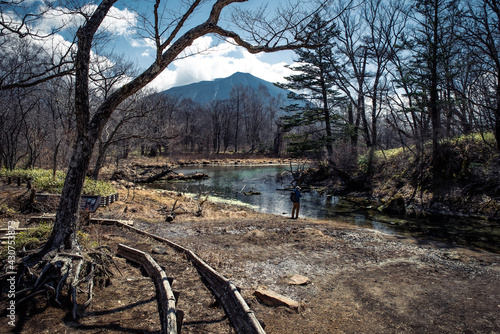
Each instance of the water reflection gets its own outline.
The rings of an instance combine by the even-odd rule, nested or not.
[[[414,219],[394,217],[382,214],[377,210],[376,205],[372,202],[356,198],[343,198],[321,194],[315,191],[305,191],[301,200],[300,216],[308,218],[332,218],[364,227],[372,228],[385,233],[408,235],[420,238],[436,239],[448,242],[477,247],[500,253],[500,228],[497,223],[489,222],[480,219],[440,218]],[[209,192],[213,196],[250,205],[255,209],[261,212],[291,217],[291,206],[289,196],[292,178],[288,172],[289,165],[265,165],[243,166],[233,165],[215,166],[208,165],[202,166],[185,167],[176,169],[177,173],[189,174],[199,172],[206,173],[210,177],[204,180],[191,182],[161,183],[154,185],[160,188],[194,194],[203,194]],[[260,193],[257,195],[244,195],[249,192]]]
[[[289,165],[240,166],[234,165],[186,167],[176,169],[177,173],[189,174],[199,172],[207,174],[210,178],[195,182],[171,183],[164,183],[160,187],[164,189],[187,192],[196,194],[210,191],[213,196],[239,201],[250,205],[261,212],[280,215],[291,215],[291,203],[289,199],[289,195],[292,182],[292,178],[288,171]],[[340,199],[336,197],[321,195],[314,191],[305,191],[303,195],[300,216],[309,218],[328,217],[330,212],[337,204]],[[257,195],[245,195],[250,192],[260,193]]]

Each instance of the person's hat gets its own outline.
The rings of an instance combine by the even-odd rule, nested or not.
[[[298,186],[296,186],[297,191],[298,190],[300,190],[302,189]]]

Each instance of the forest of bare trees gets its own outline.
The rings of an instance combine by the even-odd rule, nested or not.
[[[290,120],[290,115],[281,111],[284,102],[271,98],[265,88],[250,91],[244,87],[234,87],[229,100],[200,105],[192,101],[146,91],[134,94],[119,106],[97,139],[91,167],[96,178],[103,163],[126,157],[131,152],[152,156],[188,153],[255,152],[278,155],[286,154],[290,148],[297,153],[309,154],[307,146],[295,144],[323,141],[322,145],[314,145],[314,157],[345,158],[332,156],[334,147],[348,147],[354,161],[360,152],[404,146],[415,147],[415,154],[421,154],[424,144],[429,140],[433,143],[434,161],[439,161],[439,144],[441,139],[474,132],[493,133],[496,139],[496,150],[500,150],[500,109],[499,6],[496,0],[468,1],[445,0],[393,1],[370,0],[358,2],[336,2],[318,15],[318,21],[308,29],[317,32],[317,42],[324,45],[308,50],[297,50],[297,60],[301,61],[301,66],[291,65],[300,74],[287,85],[313,106],[323,110],[322,117],[312,117],[313,111],[303,110],[305,119]],[[6,6],[3,10],[2,34],[1,89],[2,108],[0,116],[0,164],[6,168],[42,166],[65,169],[77,130],[74,89],[74,48],[63,49],[60,45],[49,47],[36,41],[47,37],[28,30],[30,21],[18,26],[7,20],[10,8]],[[123,84],[133,73],[133,66],[116,57],[91,59],[91,67],[89,99],[92,108]],[[95,50],[103,47],[105,36],[97,40]],[[296,109],[290,108],[292,115],[300,114]]]
[[[232,87],[229,100],[215,100],[203,106],[189,99],[182,99],[176,95],[157,94],[151,99],[147,98],[149,102],[159,100],[154,111],[146,118],[137,121],[139,130],[144,136],[133,144],[129,149],[141,146],[141,154],[150,156],[189,153],[214,154],[239,152],[273,154],[279,155],[284,150],[276,144],[280,129],[279,124],[280,109],[283,104],[283,99],[272,96],[263,85],[255,89],[240,85]],[[156,124],[152,128],[149,124]]]
[[[442,162],[440,145],[443,140],[470,133],[494,134],[495,142],[488,142],[493,153],[500,150],[499,113],[499,74],[498,61],[500,36],[498,1],[475,1],[436,0],[416,1],[382,1],[374,0],[359,2],[332,19],[323,16],[313,25],[323,27],[315,37],[322,42],[323,47],[298,52],[300,64],[291,66],[298,73],[290,78],[286,88],[301,90],[298,99],[312,99],[316,108],[304,109],[290,108],[286,121],[287,127],[302,129],[303,137],[297,141],[299,150],[305,151],[319,146],[310,143],[320,143],[323,150],[331,155],[331,146],[348,148],[329,158],[334,160],[345,159],[345,152],[352,152],[351,161],[356,161],[358,154],[368,152],[368,169],[372,168],[373,150],[407,147],[418,157],[423,155],[425,143],[432,143],[433,170],[438,173]],[[326,115],[330,121],[325,128]]]
[[[262,86],[255,90],[236,85],[232,90],[230,99],[212,102],[206,105],[201,105],[191,100],[163,94],[138,95],[119,108],[106,125],[97,141],[91,171],[93,177],[97,178],[104,163],[114,163],[121,159],[127,158],[130,153],[152,157],[173,155],[177,157],[186,153],[206,154],[238,152],[272,154],[276,155],[285,154],[284,148],[280,143],[280,108],[283,104],[283,100],[270,95],[266,88]],[[2,165],[8,169],[41,167],[59,169],[66,168],[72,142],[74,138],[75,124],[72,101],[66,98],[72,91],[63,91],[64,87],[50,85],[49,90],[41,89],[22,90],[30,97],[16,96],[18,100],[14,101],[9,94],[16,94],[17,90],[6,91],[3,95],[9,100],[8,107],[2,111]]]

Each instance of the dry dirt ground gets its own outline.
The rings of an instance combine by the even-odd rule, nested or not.
[[[198,207],[196,201],[175,194],[137,189],[133,194],[120,187],[121,201],[96,211],[95,216],[134,220],[134,226],[166,238],[192,250],[214,268],[237,285],[246,301],[264,325],[267,333],[287,334],[298,333],[500,333],[500,255],[488,252],[404,237],[392,236],[331,221],[304,219],[295,220],[252,212],[247,209],[222,204],[204,203],[202,217],[192,215]],[[73,320],[68,311],[47,300],[46,296],[39,296],[33,302],[18,306],[18,325],[14,330],[23,333],[160,333],[160,327],[153,283],[138,267],[119,257],[115,257],[116,268],[110,285],[96,291],[93,303],[79,319]],[[185,258],[166,246],[121,228],[91,224],[85,229],[97,243],[109,245],[114,253],[119,242],[148,251],[174,280],[173,288],[181,293],[177,307],[186,313],[181,333],[235,333],[223,311],[201,280],[196,271]],[[284,307],[265,306],[252,293],[261,286],[301,303],[298,312]],[[176,199],[180,213],[172,223],[164,223],[165,209],[171,208]],[[288,280],[294,273],[306,276],[312,282],[306,285],[289,285]],[[0,319],[0,332],[12,330],[7,323],[8,319],[4,312]],[[3,226],[8,220],[17,219],[25,226],[28,215],[1,218]],[[5,310],[4,295],[0,309]],[[2,187],[3,195],[11,190]]]

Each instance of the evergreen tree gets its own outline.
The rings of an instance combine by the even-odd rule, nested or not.
[[[318,14],[304,30],[312,36],[310,42],[318,46],[313,49],[299,49],[294,51],[298,56],[297,65],[287,67],[298,73],[285,78],[289,81],[284,84],[277,84],[279,87],[297,92],[289,94],[289,98],[296,100],[299,102],[284,108],[288,115],[282,117],[284,131],[289,132],[293,129],[299,129],[298,134],[291,135],[292,140],[289,151],[294,152],[319,152],[322,148],[326,149],[328,161],[332,162],[334,137],[333,132],[333,123],[339,119],[333,113],[334,108],[340,101],[339,94],[334,88],[331,78],[332,66],[330,60],[332,56],[332,47],[335,37],[339,34],[334,23],[324,20]]]
[[[451,66],[454,53],[452,46],[457,42],[457,35],[455,29],[457,18],[461,16],[457,6],[458,0],[418,0],[413,8],[415,12],[413,19],[415,23],[415,34],[411,48],[415,52],[414,60],[410,67],[412,73],[419,88],[417,93],[422,96],[423,109],[429,116],[431,124],[433,185],[437,184],[443,176],[442,172],[444,161],[441,150],[440,142],[444,136],[442,121],[444,111],[452,101],[446,101],[443,97],[446,91],[446,87],[451,85],[454,70]]]

